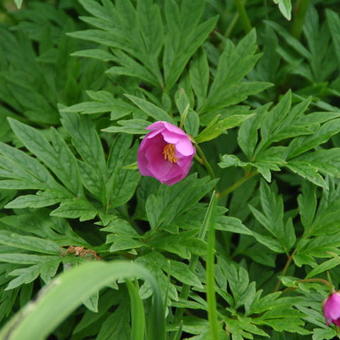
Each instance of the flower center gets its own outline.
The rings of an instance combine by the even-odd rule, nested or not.
[[[164,159],[170,162],[171,163],[177,163],[177,159],[175,155],[175,150],[176,152],[175,145],[173,144],[168,144],[163,148],[163,152],[162,152]]]

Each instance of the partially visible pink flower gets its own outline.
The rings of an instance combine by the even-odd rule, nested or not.
[[[328,324],[332,323],[338,326],[340,326],[340,292],[335,292],[330,295],[324,302],[323,307],[323,312],[326,319],[327,323]]]
[[[186,177],[192,165],[192,160],[195,153],[195,149],[189,136],[181,129],[174,125],[164,121],[157,121],[146,128],[151,131],[144,137],[139,147],[138,154],[138,166],[140,171],[143,176],[150,176],[155,178],[162,183],[169,185],[173,185]]]

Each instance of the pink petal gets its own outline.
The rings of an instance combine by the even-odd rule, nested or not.
[[[145,139],[151,139],[155,137],[155,136],[159,134],[164,130],[159,129],[161,130],[153,130],[147,134],[144,138]]]
[[[148,126],[147,129],[151,131],[143,139],[138,150],[138,166],[142,175],[154,177],[162,183],[169,185],[173,185],[186,177],[192,165],[192,159],[195,153],[195,149],[193,146],[189,136],[185,134],[185,132],[176,126],[164,121],[158,121]],[[171,144],[175,145],[177,163],[172,163],[165,159],[163,153],[164,148],[167,144]]]
[[[144,151],[144,155],[148,162],[148,169],[152,176],[156,178],[161,181],[161,180],[166,179],[175,164],[171,163],[164,159],[163,152],[164,147],[166,143],[160,134],[153,139],[148,142],[148,147]]]
[[[180,135],[186,135],[184,131],[176,126],[172,124],[165,121],[158,121],[152,124],[147,127],[148,130],[154,130],[165,129],[169,131],[170,132],[176,133]]]
[[[150,171],[149,170],[148,165],[148,161],[145,156],[144,153],[138,153],[137,164],[138,162],[138,167],[140,171],[140,173],[144,176],[150,176],[152,175]]]
[[[165,179],[163,179],[163,183],[168,185],[172,185],[178,182],[182,179],[187,175],[186,171],[182,170],[184,169],[182,168],[177,165],[176,164],[176,168],[174,168],[172,172],[168,174],[169,176]]]
[[[190,156],[195,154],[195,149],[192,144],[190,140],[185,138],[180,138],[176,144],[176,150],[184,156]]]
[[[331,320],[333,322],[339,319],[340,319],[340,294],[338,293],[334,293],[328,297],[324,304],[323,308],[325,317],[327,320]]]

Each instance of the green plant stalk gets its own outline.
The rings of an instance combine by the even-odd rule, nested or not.
[[[198,154],[203,163],[203,164],[206,168],[208,172],[212,178],[216,178],[216,176],[212,167],[211,166],[204,153],[200,146],[197,143],[195,146]]]
[[[232,192],[234,191],[244,183],[256,175],[257,175],[257,171],[254,171],[246,174],[233,184],[221,192],[220,192],[216,194],[219,199],[220,199],[227,196]]]
[[[214,190],[211,199],[203,222],[198,237],[199,239],[204,240],[207,232],[209,223],[212,217],[213,209],[217,201],[217,196]],[[179,298],[185,300],[189,297],[190,290],[191,286],[185,283],[182,288]],[[179,323],[183,316],[184,310],[177,308],[174,318],[174,323],[175,325]],[[199,255],[193,255],[190,262],[189,267],[190,271],[194,271],[199,259]],[[182,333],[182,327],[180,327],[178,331],[173,336],[172,340],[180,340]]]
[[[281,276],[284,276],[287,272],[291,263],[296,252],[296,248],[290,256],[289,254],[285,265],[281,273]],[[275,286],[274,291],[278,291],[280,289],[281,285],[281,280],[280,282],[279,278]]]
[[[246,10],[243,0],[235,0],[235,5],[236,5],[243,28],[243,29],[245,33],[249,33],[251,31],[252,27],[251,23]]]
[[[216,296],[215,287],[215,230],[214,223],[211,223],[208,230],[208,244],[206,266],[206,279],[207,283],[206,288],[206,292],[208,307],[208,320],[210,328],[210,335],[212,340],[219,340],[219,328],[217,314]]]
[[[138,290],[138,282],[134,283],[128,280],[126,283],[129,291],[131,310],[131,340],[145,340],[145,314],[143,302],[139,295]],[[157,327],[157,324],[152,326]]]
[[[303,28],[304,23],[306,14],[310,4],[310,0],[298,0],[295,7],[295,13],[291,28],[291,33],[296,39],[300,39]]]
[[[229,38],[239,18],[239,14],[237,11],[234,15],[227,28],[224,35],[226,37],[224,38]]]

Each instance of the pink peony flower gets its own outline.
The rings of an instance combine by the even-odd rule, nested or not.
[[[173,185],[186,177],[192,165],[192,160],[195,153],[195,149],[189,136],[181,129],[174,125],[164,121],[157,121],[146,128],[151,131],[144,138],[139,147],[138,154],[138,166],[140,171],[143,176],[151,176],[163,183],[169,185]]]
[[[323,307],[323,312],[327,322],[327,324],[334,323],[335,325],[340,326],[340,292],[335,292],[330,295],[324,302]]]

